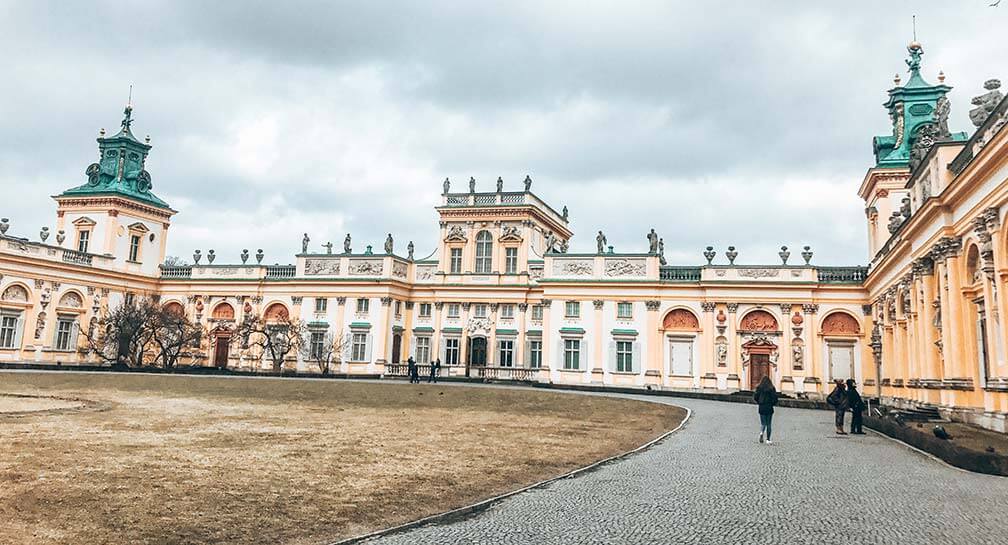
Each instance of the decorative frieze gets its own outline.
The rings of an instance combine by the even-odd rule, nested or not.
[[[389,307],[391,303],[393,298],[385,296],[387,297],[381,297],[380,302],[383,307]]]
[[[753,278],[753,279],[778,277],[781,269],[771,268],[739,268],[737,271],[738,276],[745,278]]]
[[[596,310],[600,310],[602,309],[604,305],[604,301],[602,300],[593,300],[593,305]]]
[[[309,258],[305,260],[305,269],[304,273],[306,276],[323,275],[327,275],[336,276],[340,274],[340,262],[338,258],[334,259],[318,258]]]
[[[716,306],[716,303],[712,302],[702,302],[701,305],[702,311],[706,313],[711,313],[715,310]]]
[[[644,259],[630,259],[621,258],[617,259],[605,259],[604,274],[608,277],[642,277],[646,276],[646,263]]]
[[[383,272],[383,262],[380,260],[358,260],[350,262],[348,273],[353,276],[380,276]]]
[[[819,309],[819,304],[802,304],[802,310],[805,315],[810,315],[818,313]]]
[[[648,311],[655,311],[659,310],[661,303],[659,300],[649,300],[645,302],[645,304]]]
[[[733,314],[737,312],[739,305],[739,303],[727,303],[726,306],[727,309],[730,314]]]
[[[301,305],[303,300],[303,297],[299,296],[294,296],[290,299],[292,299],[292,304],[297,305]]]

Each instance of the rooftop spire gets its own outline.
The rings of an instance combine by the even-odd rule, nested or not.
[[[130,133],[131,125],[133,121],[131,118],[133,108],[132,105],[132,83],[129,88],[129,92],[127,104],[124,110],[124,118],[121,124],[123,133]]]

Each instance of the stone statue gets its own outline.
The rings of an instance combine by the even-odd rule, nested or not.
[[[503,190],[503,182],[502,177],[498,177],[498,179],[496,183],[496,191],[500,194]]]
[[[384,246],[384,250],[386,254],[393,254],[393,238],[390,232],[385,241]]]
[[[443,183],[443,193],[444,195],[448,195],[450,190],[450,182],[449,178],[446,177],[446,178]]]
[[[524,191],[526,192],[530,191],[531,186],[532,184],[532,180],[528,174],[524,180]]]
[[[343,247],[344,245],[344,253],[346,254],[350,254],[352,250],[351,249],[351,235],[347,232],[344,242]]]
[[[660,265],[665,265],[666,262],[664,254],[664,245],[663,238],[659,238],[658,243],[658,253],[660,260]]]
[[[951,135],[948,125],[948,119],[950,112],[950,102],[946,96],[942,96],[937,100],[936,107],[934,114],[934,119],[937,125],[939,136],[943,139],[949,138]]]
[[[657,253],[658,249],[658,236],[653,227],[647,235],[647,239],[649,244],[649,253],[653,255]]]
[[[474,177],[471,177],[469,181],[469,192],[471,193],[475,193],[475,191],[476,181]]]
[[[562,209],[562,216],[564,220],[567,220],[568,218],[568,208],[565,204]]]
[[[793,368],[801,368],[803,364],[803,351],[801,345],[792,345],[792,352]]]
[[[938,129],[935,124],[929,123],[923,125],[917,130],[915,139],[910,152],[910,160],[909,162],[911,170],[915,169],[921,162],[934,145],[940,138]]]
[[[568,241],[564,240],[560,242],[560,253],[566,254],[568,251]]]
[[[413,241],[409,241],[407,247],[408,254],[407,259],[411,261],[414,259],[414,245]]]
[[[326,250],[326,254],[332,254],[332,249],[333,243],[332,245],[331,241],[323,245],[323,246]]]
[[[988,92],[982,95],[972,98],[971,103],[977,107],[969,111],[969,116],[971,120],[976,127],[980,127],[986,121],[997,105],[1002,100],[1003,96],[999,89],[1001,82],[997,79],[989,79],[984,83],[984,87]]]
[[[717,345],[717,362],[719,366],[724,366],[727,364],[728,346],[722,342]]]
[[[556,238],[553,232],[549,230],[545,237],[545,252],[550,253],[555,251],[556,243],[557,243]]]
[[[596,238],[597,246],[597,254],[603,254],[605,250],[605,246],[607,245],[607,238],[600,229]]]
[[[310,239],[307,233],[305,233],[302,240],[302,253],[307,253],[308,245],[309,245]]]

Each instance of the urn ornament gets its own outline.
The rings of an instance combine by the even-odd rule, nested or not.
[[[215,258],[215,252],[213,249],[209,249],[207,255],[208,263],[212,264],[214,262]]]
[[[40,232],[40,238],[44,243],[47,239],[49,235],[49,228],[47,227],[42,227],[42,228]]]
[[[4,235],[6,233],[10,226],[8,218],[0,218],[0,235]]]
[[[244,304],[243,310],[246,315],[250,314],[252,311],[252,307],[251,305],[247,300]]]
[[[248,249],[243,249],[240,255],[240,257],[242,264],[246,264],[249,257],[249,253]]]
[[[723,309],[719,309],[718,313],[716,318],[719,323],[723,323],[725,322],[727,318],[725,314]]]
[[[803,323],[803,318],[801,314],[797,311],[795,311],[795,312],[791,319],[793,325],[796,326],[801,326]]]
[[[734,246],[729,246],[725,254],[729,261],[729,264],[732,265],[734,264],[734,260],[737,258],[738,254]]]
[[[262,261],[264,257],[264,252],[262,249],[258,249],[256,255],[255,254],[256,260],[256,262],[261,264]]]
[[[707,246],[703,254],[707,261],[708,265],[712,264],[713,259],[716,257],[716,253],[713,248],[713,246]]]
[[[782,261],[782,265],[787,265],[787,261],[791,254],[788,250],[787,246],[781,246],[781,250],[778,254]]]
[[[62,245],[65,241],[66,237],[66,235],[64,230],[59,230],[56,236],[56,240],[58,245]]]
[[[810,246],[804,246],[801,255],[806,265],[810,264],[810,262],[813,256],[813,252],[811,251]]]
[[[197,249],[197,250],[194,251],[193,258],[195,264],[198,265],[202,257],[201,251]]]

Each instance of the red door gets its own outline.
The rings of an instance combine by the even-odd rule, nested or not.
[[[752,354],[750,357],[749,371],[750,369],[750,389],[754,391],[764,376],[769,376],[770,372],[769,354]]]

